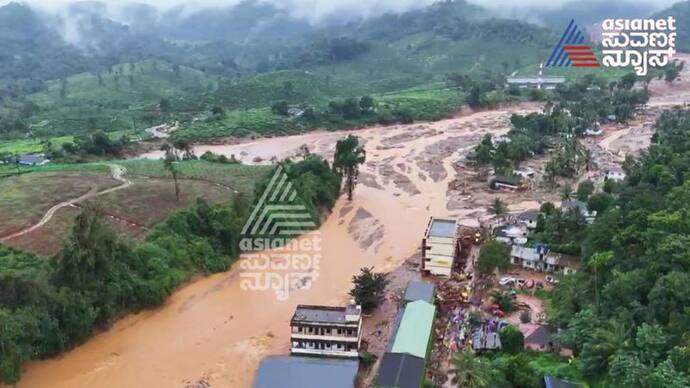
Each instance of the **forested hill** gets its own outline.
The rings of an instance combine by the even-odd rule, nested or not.
[[[690,52],[690,0],[686,0],[675,4],[669,8],[659,12],[653,16],[658,17],[674,16],[677,21],[677,30],[676,45],[678,51],[685,52]]]
[[[690,211],[690,182],[688,178],[690,170],[690,110],[666,111],[657,122],[653,143],[639,159],[627,157],[624,167],[628,177],[625,183],[602,195],[609,199],[608,204],[587,231],[582,243],[584,258],[583,271],[563,279],[552,296],[552,320],[567,329],[560,340],[575,350],[582,374],[592,380],[601,380],[611,387],[687,387],[690,367],[690,250],[688,215]]]
[[[31,84],[21,86],[34,91],[42,86],[39,81],[56,79],[83,72],[101,70],[113,65],[130,61],[175,54],[177,48],[157,38],[132,31],[129,27],[109,19],[98,13],[98,8],[94,9],[75,5],[66,10],[64,15],[49,15],[17,3],[11,3],[0,8],[0,85],[6,84],[6,88],[12,87],[11,82],[22,80]]]
[[[46,79],[58,78],[62,76],[88,70],[87,64],[83,61],[83,57],[77,48],[69,45],[50,29],[37,13],[25,6],[14,3],[0,7],[0,61],[0,79],[15,79],[19,78]]]
[[[658,9],[654,3],[650,2],[639,2],[632,0],[607,1],[586,0],[582,1],[571,1],[566,3],[561,7],[554,9],[545,9],[538,7],[534,10],[535,17],[545,25],[558,31],[562,31],[572,18],[582,25],[590,25],[601,22],[605,18],[645,18],[652,14]]]
[[[175,9],[164,12],[143,4],[122,7],[120,16],[111,18],[111,9],[96,1],[76,3],[55,14],[14,3],[0,8],[0,136],[0,141],[32,142],[28,148],[23,144],[0,147],[0,154],[39,151],[34,144],[54,139],[58,149],[69,137],[101,130],[119,139],[125,131],[136,138],[145,127],[179,121],[185,130],[190,122],[208,119],[210,129],[186,131],[191,139],[275,132],[276,127],[300,131],[318,124],[303,125],[271,113],[270,106],[285,102],[312,112],[333,113],[328,104],[369,95],[382,98],[382,108],[389,112],[370,122],[440,118],[457,108],[457,93],[444,90],[447,73],[466,72],[493,83],[495,73],[507,74],[547,56],[557,36],[553,31],[522,21],[498,18],[492,11],[463,1],[439,2],[427,7],[368,18],[355,17],[314,21],[295,18],[284,9],[254,0],[249,0],[232,7],[209,8],[191,12]],[[336,126],[361,125],[359,121],[344,123],[337,108]],[[212,111],[229,114],[207,115]]]
[[[422,61],[432,48],[452,56],[456,43],[465,42],[464,49],[479,47],[483,44],[508,47],[512,42],[539,47],[551,41],[550,32],[542,28],[513,20],[496,20],[490,11],[461,1],[437,3],[429,7],[398,14],[389,14],[367,19],[323,20],[317,23],[292,17],[287,12],[272,5],[253,1],[246,1],[232,7],[202,9],[192,13],[178,9],[161,12],[147,5],[126,5],[121,12],[127,23],[110,19],[105,4],[97,2],[74,3],[61,13],[51,14],[15,3],[0,7],[0,46],[4,47],[0,59],[0,79],[23,79],[42,80],[55,79],[86,71],[95,71],[116,64],[152,59],[157,59],[219,74],[231,74],[272,71],[279,69],[301,67],[310,63],[298,59],[304,52],[323,46],[323,42],[345,37],[364,44],[384,44],[387,48],[405,51],[399,54],[414,62]],[[351,54],[333,59],[353,59]]]
[[[50,80],[88,71],[99,71],[116,64],[156,59],[222,75],[234,75],[303,67],[315,64],[305,53],[329,47],[323,43],[346,37],[359,44],[351,54],[358,54],[366,44],[386,56],[392,51],[414,64],[422,64],[432,70],[452,68],[458,70],[474,67],[476,59],[490,52],[500,58],[482,65],[500,64],[507,56],[520,56],[524,63],[548,49],[568,18],[574,17],[583,25],[597,21],[603,15],[614,17],[645,17],[653,12],[652,6],[594,1],[583,4],[567,3],[560,7],[535,9],[520,20],[502,18],[512,13],[483,7],[463,1],[441,1],[426,7],[367,18],[343,14],[312,20],[293,16],[292,10],[256,0],[245,0],[233,6],[220,6],[193,10],[181,7],[163,11],[149,5],[134,3],[120,6],[115,13],[104,1],[75,2],[59,12],[48,12],[13,2],[0,8],[0,80]],[[684,1],[658,13],[659,16],[675,15],[681,27],[690,14],[690,2]],[[687,28],[678,31],[679,49],[690,49]],[[542,27],[521,20],[532,20],[549,28]],[[519,54],[514,48],[517,43],[524,52]],[[350,60],[353,55],[332,58]]]

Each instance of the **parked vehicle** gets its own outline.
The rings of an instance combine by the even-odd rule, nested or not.
[[[503,278],[499,279],[499,285],[506,286],[510,286],[514,284],[516,280],[514,277],[501,277]]]
[[[550,275],[548,275],[545,277],[545,281],[548,283],[553,284],[558,284],[559,282],[559,280],[554,277]]]

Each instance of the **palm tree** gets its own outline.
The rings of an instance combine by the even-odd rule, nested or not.
[[[164,161],[164,168],[170,172],[174,182],[176,200],[180,201],[179,200],[178,172],[175,166],[175,164],[179,159],[176,149],[168,143],[164,143],[161,149],[165,152]]]
[[[552,186],[556,183],[557,169],[556,162],[553,160],[549,160],[546,164],[544,171],[544,180],[548,185]]]
[[[585,170],[588,172],[593,169],[596,168],[596,164],[594,160],[594,157],[591,150],[586,148],[581,149],[581,155],[583,163],[585,167]]]
[[[490,386],[490,372],[488,369],[488,365],[484,363],[469,350],[465,350],[456,354],[453,359],[454,366],[452,370],[453,375],[451,382],[461,388],[485,388]]]
[[[561,188],[560,192],[561,198],[563,201],[567,201],[571,199],[572,199],[572,193],[573,189],[571,185],[570,184],[566,184]]]
[[[599,307],[599,302],[598,279],[598,271],[601,267],[605,265],[613,259],[613,254],[610,250],[606,252],[601,252],[593,254],[588,263],[590,267],[594,270],[595,280],[595,302],[597,307]]]
[[[348,200],[352,201],[353,192],[359,172],[359,165],[364,163],[366,156],[364,148],[359,145],[359,138],[349,134],[347,137],[338,141],[336,145],[336,149],[334,157],[333,168],[338,174],[345,177],[346,183],[345,183],[348,194]]]

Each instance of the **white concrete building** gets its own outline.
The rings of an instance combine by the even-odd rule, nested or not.
[[[566,79],[565,77],[559,77],[539,76],[537,77],[507,77],[506,81],[508,86],[517,86],[518,88],[539,89],[544,89],[548,90],[555,89],[557,85],[565,83]]]
[[[504,225],[500,225],[494,228],[494,233],[496,240],[505,244],[510,245],[522,245],[527,243],[527,229],[521,225],[517,224],[515,225],[506,224]]]
[[[357,358],[359,349],[361,342],[362,316],[361,306],[355,305],[354,302],[346,307],[339,307],[304,305],[298,305],[290,323],[291,329],[291,354]]]
[[[422,243],[422,270],[434,275],[451,276],[453,265],[460,252],[460,246],[457,231],[457,225],[454,220],[444,219],[436,219],[432,217],[429,222]]]
[[[585,135],[588,136],[601,136],[603,133],[604,132],[602,128],[600,127],[597,127],[593,128],[589,128],[585,130]]]
[[[622,181],[626,178],[626,175],[624,171],[620,170],[607,170],[605,176],[605,180]]]

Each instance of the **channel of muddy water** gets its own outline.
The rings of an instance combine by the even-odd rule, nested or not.
[[[363,266],[374,266],[377,271],[391,271],[416,252],[430,215],[476,218],[486,210],[456,202],[449,211],[448,185],[455,177],[454,163],[461,158],[487,133],[502,133],[508,131],[510,114],[540,110],[538,105],[522,105],[495,111],[481,112],[433,123],[370,128],[354,131],[365,143],[367,157],[352,203],[341,197],[332,212],[319,229],[321,240],[321,261],[309,286],[292,290],[286,300],[280,300],[274,291],[247,291],[240,286],[243,269],[236,265],[228,272],[196,280],[179,289],[160,308],[127,316],[74,350],[53,359],[29,363],[18,387],[87,388],[92,387],[184,387],[204,380],[214,387],[250,387],[260,359],[269,354],[287,354],[289,350],[289,321],[297,304],[342,304],[347,301],[352,277]],[[348,132],[315,132],[296,136],[259,140],[237,145],[195,147],[198,155],[208,150],[249,161],[259,157],[264,160],[292,156],[305,143],[312,152],[331,158],[336,141]],[[143,156],[156,158],[156,153]]]
[[[321,241],[321,262],[308,287],[292,290],[286,300],[280,300],[274,291],[246,291],[241,286],[243,269],[237,263],[230,271],[193,281],[178,290],[159,308],[127,316],[74,350],[53,359],[29,363],[18,387],[88,388],[93,387],[195,387],[200,380],[214,387],[250,387],[260,359],[269,354],[287,354],[289,350],[289,320],[297,304],[341,304],[347,301],[352,277],[363,266],[373,266],[379,271],[391,271],[416,252],[429,216],[449,216],[471,221],[487,215],[484,206],[491,198],[476,199],[484,194],[476,190],[467,194],[449,190],[449,185],[462,188],[466,183],[456,178],[456,163],[487,133],[507,133],[510,114],[540,110],[539,105],[523,105],[430,123],[370,128],[352,131],[365,142],[367,158],[353,202],[340,198],[332,213],[319,229]],[[295,155],[304,144],[312,152],[331,158],[336,141],[350,131],[335,132],[313,132],[303,135],[255,140],[234,145],[195,146],[197,156],[210,151],[228,156],[233,155],[247,163],[266,163],[273,158],[281,159]],[[686,66],[679,82],[670,85],[654,80],[650,87],[653,96],[649,103],[650,107],[666,107],[690,103],[690,69]],[[509,201],[512,212],[539,206],[532,198],[522,196]],[[626,142],[648,142],[649,133],[638,134],[624,132],[608,142],[624,137],[633,137]],[[610,153],[606,138],[591,145]],[[161,153],[152,152],[139,157],[159,158]],[[677,54],[680,59],[690,60],[690,54]]]

